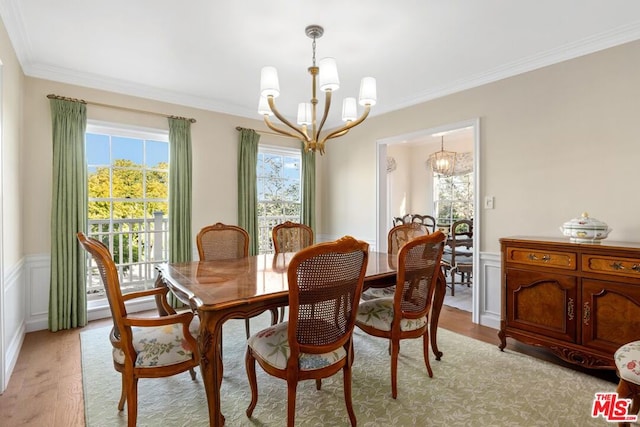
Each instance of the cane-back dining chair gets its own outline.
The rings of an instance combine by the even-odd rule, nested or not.
[[[299,223],[294,223],[290,221],[285,222],[277,225],[272,229],[272,239],[275,253],[290,252],[297,252],[302,249],[312,245],[314,242],[314,234],[312,229],[307,225]],[[284,321],[285,309],[283,306],[280,311],[280,321]]]
[[[411,222],[421,224],[427,227],[430,233],[433,233],[436,229],[436,220],[433,216],[427,215],[414,214],[412,217]]]
[[[414,222],[398,225],[392,228],[388,233],[388,244],[387,248],[389,254],[397,254],[402,246],[413,238],[430,233],[428,227],[420,223]]]
[[[272,230],[272,237],[275,253],[288,252],[296,252],[306,247],[311,246],[314,242],[314,234],[312,229],[308,226],[304,224],[287,221],[277,225]]]
[[[407,222],[393,227],[388,233],[387,251],[389,255],[397,255],[401,247],[410,240],[422,235],[429,234],[429,230],[427,226],[416,222]],[[387,287],[380,287],[370,288],[363,292],[363,299],[368,300],[375,298],[392,296],[395,292],[395,278],[390,281]],[[397,269],[397,259],[389,257],[389,263],[393,262]]]
[[[401,339],[423,337],[423,356],[429,377],[433,376],[428,353],[429,341],[428,318],[440,269],[440,263],[446,238],[442,232],[437,231],[431,234],[416,237],[402,246],[398,254],[398,266],[395,292],[392,297],[380,298],[362,302],[359,306],[355,325],[368,334],[390,340],[392,398],[397,398],[397,364]]]
[[[450,283],[451,295],[455,296],[455,285],[459,284],[471,286],[473,278],[473,221],[464,219],[456,221],[452,224],[450,234],[445,249],[442,260],[443,271],[450,276]],[[460,275],[460,280],[456,282],[456,274]]]
[[[289,290],[289,310],[288,321],[276,324],[251,336],[248,341],[246,356],[246,369],[250,385],[252,397],[246,412],[248,417],[252,416],[257,403],[258,394],[255,361],[269,374],[287,380],[287,426],[294,426],[297,382],[315,378],[317,390],[321,389],[321,380],[343,370],[344,396],[351,425],[356,426],[356,418],[353,410],[351,396],[351,368],[354,356],[352,338],[356,313],[366,271],[368,256],[368,243],[346,236],[336,241],[322,243],[302,249],[293,256],[287,271]]]
[[[212,225],[206,226],[201,229],[197,235],[196,240],[200,261],[211,261],[235,259],[247,258],[249,253],[249,243],[250,237],[246,230],[238,226],[225,224],[219,222]],[[249,319],[245,319],[245,328],[247,339],[250,335],[250,323]],[[277,310],[272,308],[272,321],[274,324],[277,319]]]
[[[198,333],[197,322],[192,322],[194,315],[190,312],[176,313],[166,300],[168,288],[162,287],[122,294],[118,271],[108,248],[101,242],[80,232],[76,235],[81,245],[92,257],[101,276],[113,319],[113,327],[109,335],[113,350],[112,355],[115,369],[122,375],[122,389],[118,407],[121,412],[127,402],[127,423],[129,427],[135,426],[137,419],[137,386],[139,378],[156,378],[170,376],[187,371],[191,372],[191,378],[195,380],[195,367],[199,365],[200,358],[195,337]],[[154,296],[159,299],[167,315],[156,317],[136,317],[128,315],[125,303],[136,298]]]

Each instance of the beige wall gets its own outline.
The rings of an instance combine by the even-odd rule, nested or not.
[[[640,240],[640,226],[634,184],[640,176],[636,165],[640,156],[640,145],[633,126],[640,112],[640,42],[635,42],[377,117],[373,117],[344,137],[329,143],[326,156],[319,159],[318,233],[331,237],[349,234],[370,241],[375,241],[376,219],[376,140],[479,117],[481,125],[480,199],[485,195],[495,195],[495,209],[481,211],[482,251],[497,251],[499,237],[516,234],[557,235],[561,223],[586,211],[614,227],[610,240]],[[193,126],[194,160],[194,230],[213,221],[236,222],[236,197],[237,125],[258,128],[264,126],[258,121],[27,77],[25,86],[24,169],[24,249],[27,254],[48,253],[51,166],[50,119],[46,94],[51,93],[196,118],[198,122]],[[88,106],[88,118],[166,128],[166,120],[159,117]],[[261,142],[285,143],[284,139],[265,136]]]
[[[233,224],[237,224],[237,155],[238,133],[235,126],[263,128],[262,122],[218,113],[164,103],[39,79],[27,78],[24,95],[25,111],[25,153],[24,176],[25,198],[24,219],[26,226],[24,232],[24,245],[26,254],[50,254],[50,219],[52,162],[51,129],[48,94],[54,94],[91,101],[168,114],[195,118],[198,122],[192,125],[193,163],[193,235],[203,226],[219,221]],[[160,129],[169,129],[166,118],[157,116],[88,105],[87,110],[88,119],[141,126]],[[259,142],[271,145],[298,146],[294,141],[265,134]]]
[[[21,232],[23,227],[22,214],[22,203],[23,195],[22,182],[19,168],[21,153],[22,129],[22,96],[24,84],[24,75],[5,29],[4,24],[0,21],[0,46],[1,80],[0,94],[2,98],[2,103],[0,112],[2,116],[1,133],[1,146],[2,154],[1,175],[2,193],[1,198],[2,204],[0,217],[2,221],[2,250],[3,264],[6,272],[19,263],[23,255],[22,237]]]
[[[325,189],[323,205],[327,207],[320,229],[332,236],[351,234],[368,241],[376,238],[376,141],[402,134],[480,117],[480,200],[487,195],[495,196],[495,210],[480,210],[481,251],[499,252],[499,237],[524,234],[558,236],[561,224],[585,211],[613,227],[609,240],[640,241],[639,202],[636,187],[640,179],[640,142],[635,124],[640,114],[640,40],[628,44],[558,64],[370,119],[337,142],[329,144],[321,175]]]

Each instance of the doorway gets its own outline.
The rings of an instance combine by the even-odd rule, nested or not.
[[[474,224],[473,247],[478,248],[473,255],[473,282],[471,300],[472,321],[479,324],[479,301],[480,277],[477,271],[479,263],[479,246],[481,230],[479,194],[480,184],[479,162],[480,152],[480,122],[478,118],[421,130],[414,132],[385,138],[377,142],[377,231],[376,235],[378,251],[387,251],[387,234],[395,217],[407,214],[426,214],[434,216],[434,202],[432,197],[433,175],[426,162],[429,154],[440,150],[443,143],[445,150],[465,155],[471,163],[473,180],[473,216]]]

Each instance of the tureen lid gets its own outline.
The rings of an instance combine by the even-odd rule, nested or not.
[[[563,224],[564,227],[569,229],[573,228],[607,230],[609,226],[604,222],[594,218],[589,217],[588,212],[583,212],[580,217],[572,219],[568,221]]]

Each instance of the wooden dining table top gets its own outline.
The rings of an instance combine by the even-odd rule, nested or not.
[[[287,268],[295,253],[281,253],[279,254],[262,254],[239,259],[161,264],[157,268],[164,280],[170,283],[173,292],[184,302],[188,302],[194,309],[205,310],[217,310],[235,305],[245,304],[268,298],[272,299],[278,296],[288,297]],[[397,256],[379,252],[369,252],[364,288],[373,287],[380,283],[389,284],[389,279],[395,277]]]

